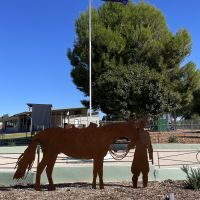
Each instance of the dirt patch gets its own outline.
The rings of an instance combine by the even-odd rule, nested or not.
[[[67,184],[57,185],[57,191],[47,191],[45,186],[41,189],[43,190],[39,192],[34,191],[32,186],[9,188],[0,188],[0,199],[5,200],[29,200],[33,199],[42,200],[50,199],[69,200],[79,200],[81,199],[86,200],[91,200],[95,199],[102,200],[131,200],[129,199],[136,200],[162,200],[166,199],[167,194],[171,192],[174,193],[176,200],[200,200],[200,191],[198,190],[196,191],[184,188],[184,183],[181,181],[176,181],[176,182],[168,180],[160,183],[158,182],[150,182],[148,188],[142,188],[142,187],[135,189],[132,188],[132,184],[128,182],[114,183],[110,183],[105,185],[105,190],[95,189],[97,190],[91,189],[91,185],[86,183],[81,183]]]
[[[177,131],[175,132],[150,132],[150,135],[152,143],[169,143],[169,138],[172,137],[176,137],[178,143],[189,144],[200,144],[200,132],[198,131]]]

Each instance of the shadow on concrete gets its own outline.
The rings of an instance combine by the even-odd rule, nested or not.
[[[6,187],[0,186],[0,191],[10,191],[12,189],[10,187]]]
[[[91,183],[83,182],[76,182],[74,183],[67,183],[55,184],[55,186],[57,189],[60,188],[85,188],[92,189],[92,185]],[[34,189],[34,184],[29,184],[31,185],[17,185],[9,187],[3,187],[2,186],[3,190],[16,189]],[[107,187],[115,187],[130,188],[133,186],[131,185],[125,185],[118,183],[105,183],[104,185]],[[43,190],[47,190],[48,186],[48,184],[46,185],[42,185],[41,188]],[[0,189],[1,191],[1,187]]]

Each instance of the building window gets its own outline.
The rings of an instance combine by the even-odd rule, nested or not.
[[[74,122],[75,127],[78,127],[79,125],[79,120],[77,119],[75,119]]]

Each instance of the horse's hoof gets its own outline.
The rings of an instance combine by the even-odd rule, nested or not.
[[[48,191],[52,191],[56,190],[56,187],[54,186],[48,186]]]
[[[95,187],[93,184],[92,189],[96,189],[96,185]]]
[[[100,186],[100,189],[104,189],[104,186]]]
[[[38,191],[40,191],[40,187],[36,186],[35,185],[35,190]]]

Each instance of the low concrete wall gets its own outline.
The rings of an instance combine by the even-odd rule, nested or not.
[[[34,183],[35,177],[35,173],[31,172],[27,175],[26,179],[21,180],[17,181],[18,180],[13,180],[13,176],[15,172],[15,170],[11,169],[12,170],[7,170],[1,169],[0,172],[0,186],[12,186],[18,184],[30,184]]]
[[[92,181],[93,171],[92,166],[84,166],[78,167],[72,166],[74,167],[55,167],[53,173],[53,177],[54,183],[62,183],[81,182],[87,182],[91,183]],[[116,182],[127,181],[131,181],[132,175],[131,173],[130,166],[104,166],[104,182]],[[3,186],[9,186],[19,184],[32,184],[35,182],[36,172],[34,171],[30,171],[26,179],[18,181],[12,179],[15,172],[15,170],[8,170],[4,171],[0,170],[0,185]],[[156,180],[155,175],[155,171],[154,166],[150,166],[149,180],[152,181]],[[45,171],[44,173],[43,171],[41,179],[41,183],[44,184],[48,183],[46,175]]]
[[[187,144],[171,143],[167,143],[165,144],[153,144],[153,148],[154,150],[163,149],[161,150],[167,149],[171,149],[172,151],[172,149],[187,150],[200,150],[200,144]]]
[[[92,170],[93,172],[92,166],[84,166],[82,167],[56,167],[54,168],[53,177],[54,183],[62,183],[83,182],[87,182],[91,183],[92,181]],[[186,176],[184,172],[179,168],[166,168],[162,169],[156,168],[153,166],[150,167],[149,177],[149,181],[159,181],[159,182],[167,179],[176,180],[185,180]],[[131,182],[132,175],[130,170],[130,166],[104,166],[104,182],[117,182],[126,181]],[[13,177],[15,170],[8,170],[4,171],[0,170],[0,185],[3,186],[10,186],[18,184],[34,184],[36,175],[35,171],[31,171],[26,178],[27,179],[17,181],[12,179],[14,178]],[[44,171],[41,178],[41,183],[44,184],[48,183],[47,179],[46,174]],[[140,174],[139,180],[141,181],[142,177]]]

